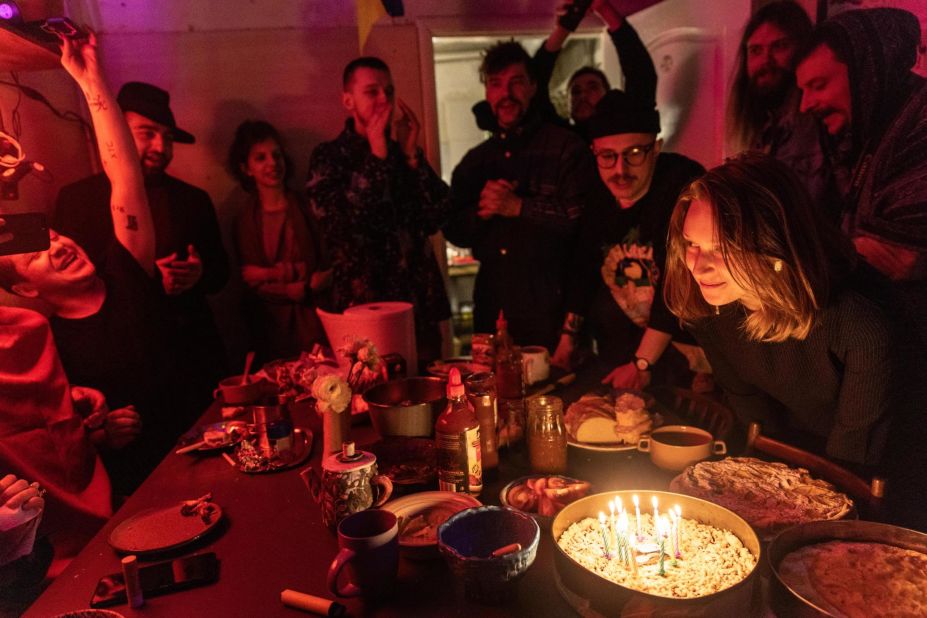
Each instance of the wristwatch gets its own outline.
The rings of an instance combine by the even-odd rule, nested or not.
[[[636,368],[640,371],[649,371],[652,365],[650,361],[645,358],[641,357],[637,357],[634,362]]]

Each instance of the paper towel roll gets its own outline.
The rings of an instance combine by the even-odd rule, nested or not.
[[[335,350],[357,339],[368,339],[373,343],[380,354],[398,353],[405,359],[408,376],[417,375],[417,359],[415,329],[413,307],[410,303],[400,302],[378,302],[349,307],[343,314],[330,313],[316,308],[330,343]],[[344,363],[343,359],[339,357],[339,363]]]

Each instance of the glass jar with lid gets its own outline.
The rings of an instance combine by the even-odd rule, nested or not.
[[[528,399],[527,440],[530,466],[534,472],[552,474],[564,474],[567,470],[567,435],[563,418],[563,404],[560,398],[552,396],[536,396]]]

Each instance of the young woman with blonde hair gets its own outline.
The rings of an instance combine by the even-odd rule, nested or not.
[[[805,191],[791,171],[773,158],[752,154],[730,160],[692,183],[679,199],[670,224],[664,295],[668,308],[692,330],[714,369],[715,377],[742,423],[761,422],[764,433],[783,434],[787,441],[822,451],[829,457],[858,464],[879,464],[886,443],[888,424],[900,392],[900,349],[896,343],[891,316],[877,299],[887,299],[876,274],[858,260],[847,240],[813,207]]]

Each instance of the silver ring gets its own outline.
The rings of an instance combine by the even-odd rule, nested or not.
[[[38,482],[34,482],[29,485],[37,491],[37,497],[42,498],[46,495],[47,491],[45,488],[41,487]]]

